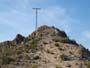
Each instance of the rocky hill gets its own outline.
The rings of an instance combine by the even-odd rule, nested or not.
[[[84,47],[80,44],[79,44],[74,40],[69,39],[69,38],[65,32],[58,29],[54,27],[50,27],[45,25],[40,27],[30,35],[27,37],[23,37],[22,35],[18,34],[15,39],[11,41],[7,41],[0,43],[0,68],[90,68],[90,54],[89,50]]]

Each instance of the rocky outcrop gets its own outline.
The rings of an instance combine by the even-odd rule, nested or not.
[[[11,41],[7,41],[0,43],[0,68],[90,68],[90,54],[89,50],[84,47],[80,44],[79,45],[76,41],[69,39],[69,38],[65,32],[58,29],[54,27],[50,27],[45,25],[40,27],[30,35],[27,37],[23,37],[22,35],[18,34],[15,39]]]
[[[21,34],[17,34],[16,38],[12,41],[14,45],[15,44],[19,44],[24,41],[25,37],[24,38]]]

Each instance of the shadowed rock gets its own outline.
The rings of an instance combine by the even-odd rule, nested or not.
[[[24,42],[25,36],[24,38],[21,34],[17,34],[16,38],[13,40],[14,45],[15,44],[20,44],[23,40]]]

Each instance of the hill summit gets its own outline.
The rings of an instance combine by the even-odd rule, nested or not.
[[[25,37],[19,34],[17,34],[16,38],[14,40],[10,41],[1,42],[0,45],[0,68],[90,68],[90,54],[89,50],[84,47],[80,44],[79,44],[74,40],[69,39],[69,38],[65,32],[54,27],[50,27],[45,25],[40,27],[31,34],[29,36]]]

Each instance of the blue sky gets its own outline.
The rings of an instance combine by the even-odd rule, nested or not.
[[[90,1],[90,0],[0,0],[0,41],[11,40],[19,33],[25,36],[27,36],[32,33],[35,29],[34,30],[35,26],[35,11],[31,9],[35,7],[43,8],[39,11],[38,26],[44,25],[55,26],[60,29],[65,31],[67,34],[71,39],[75,39],[79,44],[83,44],[85,47],[90,49],[90,19],[90,6],[89,8],[90,4],[89,5]]]

